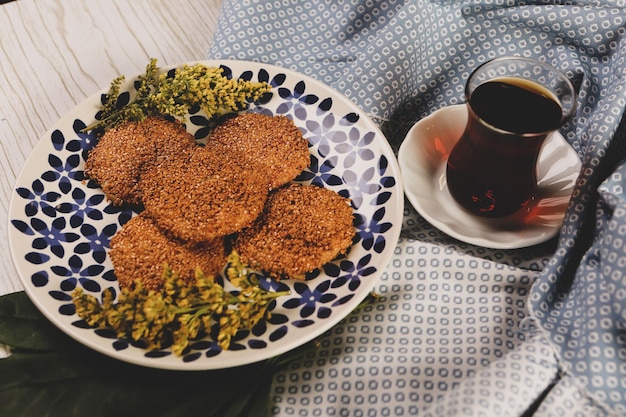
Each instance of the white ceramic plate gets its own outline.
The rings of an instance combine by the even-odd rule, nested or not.
[[[248,331],[240,331],[228,350],[222,350],[209,338],[195,341],[182,357],[174,356],[169,349],[148,352],[136,343],[119,339],[110,332],[90,329],[75,314],[70,294],[78,287],[99,298],[107,288],[119,289],[107,254],[110,237],[135,213],[109,205],[95,183],[83,179],[83,165],[87,152],[93,145],[95,138],[80,131],[94,121],[105,89],[74,108],[43,136],[26,163],[18,179],[9,209],[9,238],[13,258],[26,292],[38,307],[55,325],[80,342],[98,351],[124,361],[156,368],[188,370],[205,370],[243,365],[272,357],[292,349],[320,335],[351,312],[369,293],[391,258],[400,233],[403,211],[403,191],[396,159],[387,141],[370,119],[354,104],[324,84],[292,71],[260,63],[233,61],[203,61],[206,65],[223,67],[227,76],[271,83],[272,91],[264,99],[250,105],[248,111],[287,116],[295,122],[309,142],[311,165],[295,180],[333,189],[352,200],[357,235],[348,254],[313,273],[301,282],[264,280],[263,285],[281,290],[288,288],[292,294],[278,298],[271,319]],[[186,127],[199,138],[206,133],[207,119],[194,113]],[[121,90],[131,90],[134,79],[128,79]]]
[[[484,219],[468,213],[457,204],[449,193],[446,182],[445,167],[449,153],[462,134],[467,120],[466,105],[456,105],[441,109],[416,123],[408,133],[400,148],[398,159],[408,200],[427,221],[448,235],[465,242],[490,248],[507,249],[526,247],[546,241],[558,233],[577,177],[581,168],[581,162],[576,153],[560,134],[553,135],[545,143],[540,153],[538,164],[538,190],[528,210],[533,215],[526,215],[521,223],[517,215],[501,219]]]

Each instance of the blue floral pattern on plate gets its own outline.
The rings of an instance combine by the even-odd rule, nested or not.
[[[289,290],[290,294],[277,299],[271,308],[271,318],[237,334],[228,350],[222,351],[208,334],[193,341],[180,358],[167,349],[148,351],[138,342],[118,339],[111,331],[92,329],[75,315],[71,294],[78,287],[100,298],[105,291],[118,292],[117,280],[107,254],[110,239],[134,214],[129,208],[111,206],[96,184],[84,178],[83,165],[89,151],[97,141],[95,135],[81,131],[97,117],[103,91],[77,106],[43,137],[29,158],[17,182],[10,207],[10,238],[13,257],[26,292],[43,313],[58,327],[85,345],[118,359],[146,366],[168,369],[215,369],[241,365],[269,358],[294,348],[320,335],[347,315],[366,297],[392,256],[401,228],[403,204],[403,192],[396,160],[391,149],[378,129],[356,105],[322,83],[292,71],[264,64],[235,61],[203,61],[206,65],[222,67],[226,76],[256,81],[266,81],[274,88],[260,100],[249,104],[247,111],[290,117],[309,142],[312,163],[294,181],[330,188],[351,199],[355,214],[356,236],[348,253],[308,275],[304,281],[277,281],[260,276],[261,285],[278,291]],[[192,109],[186,128],[199,140],[205,137],[214,122]],[[123,89],[132,89],[134,80],[128,80]],[[162,70],[172,72],[175,66]]]

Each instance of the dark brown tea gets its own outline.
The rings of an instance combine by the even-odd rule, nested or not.
[[[503,217],[518,211],[528,203],[537,185],[536,166],[539,151],[547,134],[559,127],[562,121],[562,108],[554,95],[547,89],[531,81],[510,77],[503,77],[486,82],[476,87],[468,101],[468,123],[462,137],[451,152],[447,166],[447,177],[448,189],[456,201],[470,212],[485,217]]]
[[[558,128],[561,122],[562,114],[562,108],[552,93],[544,87],[534,82],[514,77],[502,77],[481,84],[474,90],[470,98],[470,106],[479,118],[496,128],[509,132],[523,134],[548,132]]]

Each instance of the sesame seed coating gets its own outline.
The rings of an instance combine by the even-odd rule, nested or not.
[[[141,197],[138,185],[141,175],[148,166],[165,162],[174,155],[187,151],[196,146],[193,136],[187,132],[181,123],[166,120],[160,117],[151,117],[139,122],[128,122],[105,132],[96,145],[89,153],[84,169],[85,175],[98,183],[109,200],[116,205],[128,204],[135,205],[141,205]]]
[[[189,282],[195,279],[195,271],[197,267],[207,275],[215,275],[223,268],[226,262],[226,256],[224,246],[224,239],[220,238],[198,245],[188,244],[166,236],[150,217],[142,212],[124,225],[111,239],[109,255],[120,287],[131,287],[136,279],[140,279],[144,286],[149,289],[160,289],[163,283],[162,277],[163,269],[165,262],[184,280]]]
[[[311,185],[292,184],[272,192],[269,196],[263,213],[253,226],[241,232],[234,245],[244,263],[264,271],[277,278],[303,279],[306,273],[317,269],[346,251],[351,245],[355,232],[353,224],[353,211],[348,200],[331,190]]]
[[[222,148],[222,152],[236,154],[243,158],[247,158],[258,164],[260,169],[265,172],[272,189],[280,187],[293,179],[310,164],[310,154],[307,141],[292,120],[284,116],[270,116],[258,113],[244,113],[225,121],[214,130],[207,140],[207,147]]]
[[[262,212],[268,190],[267,180],[257,167],[246,160],[230,154],[223,154],[207,148],[197,147],[188,158],[177,158],[155,169],[147,170],[140,180],[140,187],[146,212],[152,217],[159,226],[179,239],[197,243],[233,233],[251,224]]]
[[[198,146],[182,124],[157,117],[151,117],[142,122],[128,122],[105,133],[90,154],[85,164],[85,173],[98,182],[109,199],[115,204],[131,204],[143,206],[144,211],[121,228],[112,239],[109,252],[120,286],[128,286],[139,277],[147,288],[159,289],[162,285],[162,269],[165,262],[185,280],[193,280],[197,266],[208,275],[217,273],[226,263],[224,244],[230,235],[237,234],[234,247],[244,263],[278,278],[304,279],[306,273],[315,270],[348,250],[354,237],[353,211],[348,200],[331,190],[309,185],[289,184],[310,162],[308,144],[297,127],[286,117],[249,113],[233,117],[216,128],[204,147]]]

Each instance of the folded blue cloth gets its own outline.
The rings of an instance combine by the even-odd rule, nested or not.
[[[464,84],[473,68],[490,59],[511,54],[542,59],[566,73],[579,92],[579,106],[575,116],[561,131],[584,163],[553,255],[546,262],[521,301],[528,310],[526,318],[533,322],[533,336],[526,336],[529,343],[542,336],[541,346],[548,346],[553,351],[557,372],[564,382],[556,387],[562,395],[560,407],[565,411],[626,414],[626,162],[626,121],[622,121],[626,102],[626,9],[623,1],[535,1],[495,0],[443,1],[391,0],[365,1],[225,0],[208,58],[260,61],[287,67],[325,82],[358,104],[379,125],[396,150],[412,124],[441,107],[462,103]],[[456,384],[443,386],[431,397],[416,398],[410,403],[423,410],[463,382],[461,377]],[[299,410],[315,409],[313,405],[277,404],[277,413],[297,414]],[[585,409],[573,409],[565,404],[580,394],[588,400]],[[442,241],[404,242],[402,250],[426,246]],[[356,397],[348,393],[349,410],[366,410],[366,405],[355,405]],[[412,407],[403,401],[394,412],[411,414]],[[497,395],[485,401],[481,410],[492,410]],[[546,373],[545,387],[549,386],[555,373]],[[489,363],[497,367],[497,359],[485,353]],[[418,214],[410,210],[409,219],[420,222]],[[435,290],[431,295],[441,300],[445,293]],[[466,397],[466,401],[480,402],[478,395]],[[507,415],[521,414],[514,406]],[[437,369],[453,372],[453,367],[442,366]],[[546,399],[545,410],[553,410]],[[416,380],[397,376],[398,380]],[[494,252],[492,259],[502,259]]]

